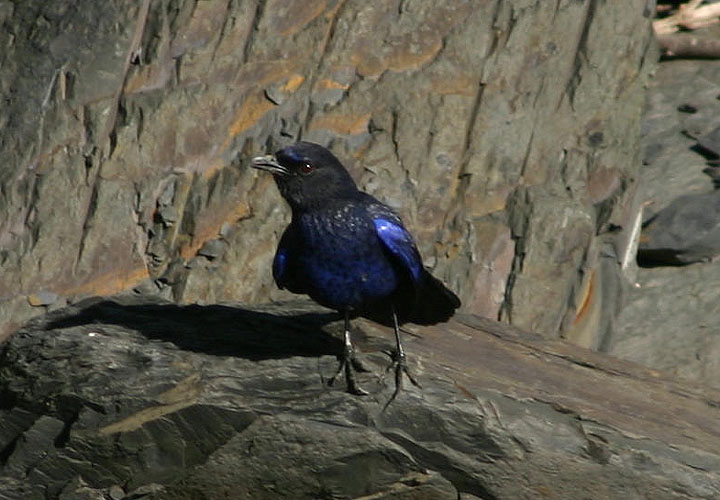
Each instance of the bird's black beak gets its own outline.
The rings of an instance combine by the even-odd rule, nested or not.
[[[286,176],[290,174],[289,170],[285,167],[278,163],[277,159],[272,155],[267,155],[253,158],[251,163],[251,167],[258,169],[267,171],[275,175],[279,175]]]

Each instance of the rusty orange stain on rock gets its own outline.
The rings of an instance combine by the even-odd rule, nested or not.
[[[171,60],[161,60],[160,61],[134,70],[133,69],[123,87],[123,93],[128,94],[139,93],[164,88],[170,80],[173,74],[174,62]]]
[[[276,106],[270,101],[265,96],[261,90],[247,96],[247,97],[240,107],[230,125],[226,136],[218,151],[208,163],[207,167],[203,171],[203,177],[208,178],[225,165],[220,157],[227,149],[234,138],[254,125],[271,110]]]
[[[398,72],[416,70],[433,61],[442,48],[442,38],[437,35],[429,35],[418,40],[413,38],[412,33],[395,40],[391,49],[386,48],[379,52],[367,42],[359,44],[358,48],[352,53],[350,60],[356,67],[359,74],[363,76],[372,77],[378,76],[387,69]]]
[[[478,93],[479,89],[477,78],[474,78],[466,74],[455,74],[451,79],[439,78],[433,80],[430,84],[430,90],[434,93],[444,95],[457,95],[473,97]]]
[[[298,58],[282,59],[246,63],[235,76],[234,83],[239,90],[265,86],[280,81],[285,78],[294,79],[298,76],[297,72],[307,61],[306,59]]]
[[[217,170],[226,166],[221,157],[222,153],[226,151],[235,137],[250,128],[260,120],[270,111],[277,106],[266,98],[263,90],[258,90],[248,95],[236,113],[230,125],[226,136],[217,153],[212,157],[203,171],[203,175],[206,179],[213,175]],[[254,71],[249,74],[258,79],[258,85],[265,85],[281,79],[291,73],[282,89],[287,92],[294,92],[306,80],[303,75],[291,72],[297,67],[298,62],[294,60],[288,63],[279,64],[275,62],[255,66]]]
[[[305,77],[300,74],[295,74],[290,76],[287,82],[283,87],[283,90],[289,92],[293,92],[305,81]]]
[[[260,89],[248,95],[237,112],[228,130],[227,136],[220,149],[221,152],[226,150],[233,138],[251,127],[277,105],[266,98],[264,91]],[[256,80],[257,85],[263,86],[287,77],[287,81],[283,87],[283,91],[294,92],[305,80],[305,76],[293,72],[299,63],[294,60],[280,64],[276,62],[255,66],[253,71],[248,70],[247,78],[252,74],[252,78]]]
[[[350,59],[352,63],[357,69],[358,74],[365,77],[377,77],[387,69],[387,62],[376,54],[372,53],[367,53],[363,51],[356,51],[351,55]]]
[[[219,170],[226,166],[220,157],[219,159],[215,159],[206,166],[202,172],[202,177],[206,180],[213,176]]]
[[[167,415],[174,413],[193,404],[196,400],[188,398],[187,400],[171,404],[152,406],[141,410],[131,415],[113,423],[100,428],[97,432],[99,436],[107,436],[124,432],[130,432],[140,428],[149,422],[160,419]]]
[[[269,111],[276,106],[266,98],[262,92],[253,94],[249,95],[243,103],[237,113],[235,119],[229,128],[228,139],[232,138],[248,129],[256,123]]]
[[[101,295],[109,295],[129,289],[136,286],[149,277],[149,273],[147,267],[143,267],[128,270],[126,269],[120,269],[92,276],[92,278],[77,285],[62,289],[56,292],[60,295],[67,296],[84,294]]]
[[[432,61],[442,48],[442,40],[439,36],[435,36],[430,44],[426,41],[422,44],[414,43],[406,36],[406,44],[395,50],[391,54],[388,61],[388,68],[394,71],[402,71],[418,69],[428,63]]]
[[[362,115],[343,114],[323,115],[314,117],[310,123],[309,130],[324,129],[332,131],[341,135],[356,135],[367,131],[369,124],[371,113],[367,113]]]
[[[349,84],[343,84],[339,82],[329,79],[325,79],[318,81],[317,86],[322,89],[340,89],[345,90],[349,88]]]
[[[249,217],[252,213],[249,205],[243,201],[232,205],[231,210],[223,212],[221,211],[210,209],[197,217],[196,224],[196,231],[189,244],[183,245],[179,248],[180,255],[184,260],[188,260],[195,256],[200,248],[204,245],[206,241],[217,238],[224,223],[234,223],[242,219]]]
[[[466,205],[472,208],[469,213],[474,217],[480,217],[501,211],[506,209],[508,196],[517,187],[517,183],[500,186],[497,188],[484,192],[479,190],[468,195],[469,203],[466,199]]]
[[[584,293],[572,324],[576,324],[583,319],[583,316],[587,313],[594,298],[595,292],[596,270],[592,269],[587,285],[584,288]]]
[[[297,2],[287,2],[281,0],[277,3],[286,5],[285,10],[278,5],[266,7],[267,12],[281,12],[282,14],[274,18],[273,23],[276,27],[276,31],[283,36],[290,36],[296,33],[323,13],[327,5],[328,1],[324,0]]]

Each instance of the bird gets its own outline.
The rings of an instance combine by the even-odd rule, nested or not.
[[[360,315],[394,329],[395,349],[391,354],[392,364],[387,368],[395,370],[395,389],[387,405],[401,392],[404,373],[414,385],[419,386],[409,370],[400,336],[400,325],[407,322],[425,325],[447,321],[461,305],[459,298],[425,268],[412,236],[394,210],[358,188],[348,171],[328,149],[316,143],[301,141],[285,147],[274,154],[256,157],[251,162],[252,167],[272,174],[281,195],[289,205],[292,213],[291,220],[281,237],[273,260],[272,273],[277,287],[298,294],[306,294],[317,303],[340,312],[344,319],[344,335],[343,350],[337,371],[329,380],[330,386],[343,371],[349,393],[359,395],[369,394],[357,382],[355,371],[366,371],[356,358],[350,332],[350,321]]]

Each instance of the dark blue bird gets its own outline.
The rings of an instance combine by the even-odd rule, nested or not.
[[[272,173],[281,194],[292,208],[292,220],[282,236],[273,263],[273,276],[278,286],[295,293],[307,294],[318,303],[341,312],[345,320],[344,350],[338,370],[331,383],[344,369],[349,393],[366,394],[357,384],[354,371],[361,368],[355,359],[349,328],[350,317],[363,316],[395,329],[396,351],[392,354],[396,380],[392,401],[400,391],[403,372],[416,384],[408,371],[399,333],[399,324],[408,321],[420,324],[432,324],[448,320],[460,305],[459,298],[425,270],[413,239],[396,213],[370,195],[360,191],[347,171],[333,154],[320,145],[307,142],[298,142],[271,155],[255,158],[252,166]]]

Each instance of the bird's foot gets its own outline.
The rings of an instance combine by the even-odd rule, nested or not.
[[[344,372],[347,385],[347,392],[356,395],[367,395],[370,393],[360,387],[355,376],[357,372],[370,372],[355,355],[354,348],[345,346],[337,371],[328,381],[328,386],[332,386],[337,378]]]
[[[411,373],[408,367],[405,354],[403,350],[395,350],[388,353],[392,359],[392,363],[387,367],[386,372],[393,370],[395,375],[395,388],[393,394],[383,407],[383,411],[394,401],[401,391],[403,386],[403,374],[407,376],[411,383],[415,386],[421,389],[420,385]]]

